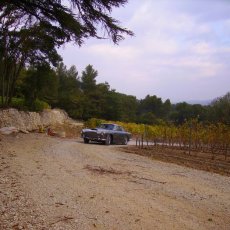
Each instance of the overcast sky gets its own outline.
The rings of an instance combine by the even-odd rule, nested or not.
[[[139,99],[144,98],[147,94],[152,95],[156,95],[164,100],[168,98],[173,102],[193,100],[201,100],[212,99],[216,97],[221,96],[230,91],[230,0],[133,0],[129,0],[129,3],[123,8],[116,9],[113,13],[114,17],[120,20],[121,24],[125,27],[130,29],[135,33],[135,37],[128,37],[117,46],[112,44],[111,40],[105,40],[101,41],[94,39],[88,39],[81,48],[68,44],[63,48],[60,49],[60,53],[63,58],[65,64],[69,67],[74,64],[80,73],[90,63],[98,72],[97,82],[108,82],[112,88],[119,92],[135,96]]]

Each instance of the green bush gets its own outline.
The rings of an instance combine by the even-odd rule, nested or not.
[[[25,104],[25,102],[23,98],[12,98],[11,107],[15,108],[19,110],[28,110],[28,108]]]
[[[10,107],[15,108],[19,110],[30,111],[37,111],[35,112],[43,111],[45,109],[50,109],[50,108],[49,104],[45,102],[38,99],[37,99],[31,104],[26,103],[26,101],[22,98],[12,98],[12,103],[11,101]],[[1,96],[0,98],[0,107],[1,105]]]
[[[25,102],[23,98],[12,98],[11,105],[10,103],[9,107],[15,108],[19,110],[28,110],[28,108],[25,104]],[[0,107],[3,107],[1,101],[2,103],[2,97],[0,97]]]
[[[85,127],[90,128],[94,128],[98,126],[102,123],[106,121],[104,120],[103,120],[95,118],[90,118],[92,119],[87,120],[84,124]]]
[[[28,109],[32,109],[34,111],[39,112],[44,110],[45,109],[50,109],[50,108],[49,104],[45,102],[38,99],[36,99],[33,104],[31,108]]]

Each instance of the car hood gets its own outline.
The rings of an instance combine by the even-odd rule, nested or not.
[[[92,129],[84,129],[81,131],[86,132],[104,132],[109,130],[98,128],[94,128]]]

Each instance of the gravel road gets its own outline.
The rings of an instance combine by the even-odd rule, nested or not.
[[[81,229],[85,230],[92,229],[142,230],[163,229],[223,229],[230,229],[230,178],[228,177],[149,159],[145,157],[123,152],[118,146],[106,146],[98,144],[83,144],[79,139],[62,139],[49,137],[44,134],[31,134],[25,135],[21,134],[16,137],[1,137],[0,146],[0,229]]]

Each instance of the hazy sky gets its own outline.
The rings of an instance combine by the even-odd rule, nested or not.
[[[81,48],[69,44],[59,50],[62,56],[65,64],[69,67],[74,64],[80,73],[88,64],[92,64],[99,74],[97,78],[97,83],[107,81],[113,89],[119,92],[137,96],[137,98],[144,98],[147,94],[156,95],[164,100],[168,98],[173,102],[188,100],[202,100],[211,99],[223,95],[230,90],[230,0],[133,0],[129,0],[129,3],[123,8],[116,9],[113,13],[114,17],[120,20],[121,24],[125,27],[130,29],[135,33],[135,37],[128,37],[117,46],[112,44],[111,40],[104,40],[88,39]]]

